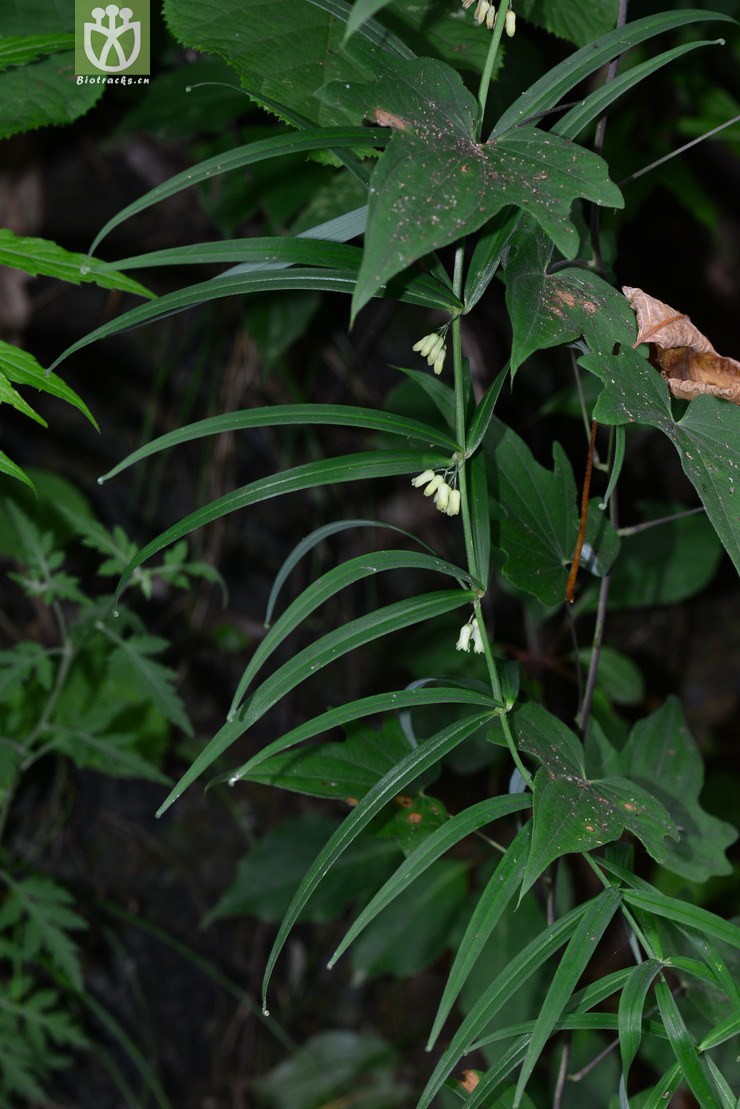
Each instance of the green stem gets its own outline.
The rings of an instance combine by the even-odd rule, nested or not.
[[[506,15],[509,8],[509,0],[502,0],[495,21],[488,53],[481,78],[478,95],[479,114],[478,125],[478,139],[482,132],[484,116],[491,78],[505,24]]]
[[[461,317],[452,319],[452,341],[455,407],[455,437],[461,448],[466,449],[465,388],[461,341]],[[461,509],[466,555],[469,572],[476,580],[480,580],[477,554],[472,533],[467,489],[465,457],[457,472],[461,496]],[[480,598],[475,598],[474,609],[482,640],[491,689],[495,700],[500,703],[504,702],[502,688],[482,614]],[[520,758],[506,714],[501,719],[501,724],[508,749],[516,766],[527,785],[531,787],[532,777]],[[461,297],[463,286],[463,269],[464,245],[460,243],[455,254],[453,281],[453,291],[457,297]]]

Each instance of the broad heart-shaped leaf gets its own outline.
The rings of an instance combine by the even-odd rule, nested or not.
[[[658,710],[635,725],[620,756],[621,772],[631,780],[642,786],[661,801],[675,822],[679,833],[678,842],[666,842],[662,865],[693,881],[704,882],[711,876],[730,874],[732,867],[725,857],[725,850],[737,839],[737,833],[731,825],[708,814],[702,808],[699,800],[704,778],[703,762],[695,742],[689,731],[679,701],[671,696]]]
[[[476,142],[477,103],[454,69],[428,58],[396,64],[394,73],[374,83],[337,82],[321,90],[322,99],[358,110],[375,123],[391,127],[394,134],[371,177],[365,250],[352,305],[353,316],[387,280],[424,255],[479,228],[504,207],[512,204],[529,212],[567,257],[575,256],[579,236],[569,217],[572,201],[578,197],[619,207],[623,202],[618,188],[609,180],[604,160],[563,138],[528,127],[512,130],[489,144]]]
[[[579,364],[597,376],[605,384],[592,414],[600,422],[615,425],[639,423],[656,427],[671,439],[681,458],[682,467],[693,484],[722,543],[740,571],[740,518],[736,506],[735,490],[740,469],[740,407],[707,395],[691,402],[682,420],[674,419],[667,387],[660,374],[645,360],[646,348],[633,349],[637,329],[626,310],[627,300],[595,275],[569,268],[550,275],[547,271],[553,248],[530,222],[518,231],[516,249],[506,269],[507,296],[514,332],[512,370],[532,352],[584,336],[590,351],[579,359]]]
[[[494,520],[493,542],[507,554],[502,572],[517,586],[535,595],[545,604],[556,604],[563,601],[571,561],[578,531],[577,490],[570,465],[558,443],[554,447],[554,470],[547,470],[537,462],[526,443],[494,416],[483,444],[489,471],[489,492],[503,513],[503,518]],[[608,568],[618,548],[618,537],[600,512],[590,512],[587,534],[593,569]]]
[[[533,825],[532,844],[522,888],[523,894],[554,859],[572,852],[584,852],[619,838],[623,831],[630,831],[639,839],[653,857],[662,862],[665,855],[664,839],[667,835],[677,839],[675,824],[661,802],[639,786],[623,777],[609,776],[589,781],[585,769],[583,748],[575,734],[554,716],[535,703],[528,703],[509,715],[519,750],[534,756],[543,764],[535,776],[533,786]]]

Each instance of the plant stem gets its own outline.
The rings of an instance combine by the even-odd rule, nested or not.
[[[506,15],[509,7],[509,0],[502,0],[495,21],[488,53],[482,74],[478,93],[479,115],[477,132],[479,140],[482,132],[485,110],[492,74],[505,24]]]
[[[461,342],[461,317],[452,319],[452,341],[455,406],[455,437],[459,445],[466,450],[465,394]],[[465,458],[457,471],[461,497],[461,512],[468,570],[474,578],[479,579],[477,554],[473,539],[467,493]],[[503,693],[481,609],[480,598],[474,600],[474,610],[481,636],[493,697],[498,703],[503,703]],[[503,715],[500,720],[506,743],[514,762],[527,785],[531,787],[532,779],[517,750],[507,717]],[[463,285],[463,270],[464,244],[460,244],[456,250],[453,277],[453,291],[457,297],[461,297]]]

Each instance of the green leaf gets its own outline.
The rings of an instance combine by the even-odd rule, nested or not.
[[[503,261],[509,243],[522,218],[522,209],[508,206],[500,211],[478,237],[466,272],[464,293],[465,313],[470,312],[485,292]]]
[[[609,32],[596,42],[590,42],[575,53],[551,69],[520,96],[503,114],[498,120],[491,137],[502,133],[526,120],[548,110],[558,104],[565,95],[615,57],[649,39],[670,30],[697,22],[716,20],[735,23],[732,17],[719,12],[709,12],[698,10],[677,10],[646,17]]]
[[[84,401],[55,374],[46,372],[31,354],[9,343],[0,340],[0,373],[17,385],[27,385],[66,401],[82,412],[97,429],[98,425]]]
[[[79,253],[67,251],[53,241],[37,238],[22,237],[7,229],[0,229],[0,264],[25,272],[34,276],[41,275],[53,277],[79,286],[84,282],[92,282],[104,288],[119,290],[150,298],[154,295],[141,284],[121,273],[110,264],[99,270],[95,268],[105,265],[98,260]]]
[[[450,686],[425,688],[418,687],[385,693],[356,700],[323,713],[285,734],[262,749],[228,777],[231,782],[236,782],[273,756],[296,745],[306,739],[371,715],[391,711],[411,710],[415,708],[440,704],[461,704],[479,708],[490,708],[495,711],[497,707],[488,694],[460,687]]]
[[[10,67],[0,74],[0,139],[48,125],[71,123],[91,109],[105,92],[105,85],[96,83],[79,85],[74,81],[75,51],[62,51],[22,66]],[[48,5],[39,11],[36,26],[42,25],[48,14]],[[0,30],[3,21],[0,15]]]
[[[736,1011],[714,1027],[708,1034],[704,1036],[701,1042],[698,1046],[698,1049],[703,1052],[715,1047],[731,1038],[735,1038],[740,1035],[740,1011]]]
[[[535,971],[571,937],[588,906],[582,905],[572,910],[547,928],[524,948],[488,986],[465,1018],[439,1061],[418,1102],[417,1109],[427,1109],[448,1074],[487,1026],[491,1019]],[[519,1054],[519,1044],[515,1053],[517,1063],[525,1053],[527,1040],[523,1040],[523,1049]]]
[[[626,1088],[630,1069],[639,1049],[643,1032],[643,1014],[647,992],[663,966],[658,960],[649,959],[633,968],[620,996],[618,1017],[619,1039],[622,1067],[622,1080]]]
[[[0,41],[0,70],[34,61],[41,56],[74,49],[74,34],[52,33],[50,34],[34,34],[3,37]]]
[[[371,177],[365,250],[352,305],[353,317],[384,283],[420,257],[479,228],[500,210],[512,204],[527,210],[567,257],[575,256],[579,237],[569,218],[571,203],[578,196],[603,204],[622,205],[621,193],[608,177],[605,163],[595,155],[559,137],[530,128],[513,131],[486,145],[476,141],[477,104],[457,73],[444,64],[428,59],[397,63],[394,74],[373,84],[341,83],[322,89],[322,98],[349,105],[369,119],[391,126],[394,134]]]
[[[323,814],[308,812],[284,822],[269,831],[238,864],[233,880],[202,922],[204,927],[226,917],[249,915],[270,922],[279,922],[289,907],[301,880],[315,857],[338,827],[338,820]],[[382,882],[398,858],[398,849],[393,843],[363,836],[354,842],[332,870],[316,895],[301,913],[300,920],[324,921],[332,919],[367,891]]]
[[[469,495],[471,526],[475,559],[475,572],[477,580],[483,585],[489,581],[491,537],[491,526],[485,454],[480,451],[472,460],[469,466]]]
[[[448,820],[435,830],[416,847],[357,917],[330,959],[328,966],[332,968],[340,957],[370,922],[421,874],[446,851],[462,839],[495,820],[528,807],[529,797],[509,795],[488,799],[471,806]]]
[[[537,462],[525,442],[503,423],[493,417],[483,447],[489,464],[489,489],[494,500],[505,512],[504,519],[494,520],[494,543],[507,554],[502,571],[510,581],[538,597],[545,605],[563,602],[569,569],[578,531],[577,490],[569,463],[559,444],[554,445],[554,471],[547,470]]]
[[[453,452],[459,449],[454,439],[430,426],[389,412],[343,405],[317,405],[296,404],[247,409],[208,418],[177,429],[153,440],[133,452],[103,476],[100,481],[107,481],[130,466],[166,449],[207,436],[259,427],[302,425],[344,426],[378,431],[422,442],[429,447],[438,446]]]
[[[659,709],[635,725],[621,754],[621,766],[623,774],[658,798],[675,822],[679,833],[678,842],[667,844],[660,864],[693,881],[702,882],[714,875],[727,875],[733,870],[724,852],[737,838],[737,832],[731,825],[710,815],[703,810],[699,801],[704,779],[703,761],[697,746],[688,728],[679,701],[670,696]]]
[[[353,805],[409,752],[409,743],[395,718],[389,718],[382,722],[380,731],[364,724],[353,727],[343,742],[308,747],[301,751],[275,755],[260,762],[259,768],[246,773],[240,773],[240,780],[248,780],[315,796],[344,800]]]
[[[434,375],[427,372],[409,369],[397,365],[392,367],[398,370],[417,385],[433,403],[450,429],[454,432],[455,424],[455,405],[454,390]]]
[[[581,917],[556,970],[544,1001],[535,1022],[527,1052],[517,1084],[517,1103],[554,1028],[603,935],[620,905],[622,897],[618,889],[606,889],[590,901]]]
[[[328,149],[351,149],[359,146],[384,145],[388,138],[382,131],[356,127],[343,127],[334,129],[325,128],[294,133],[273,135],[265,139],[243,145],[205,160],[173,176],[120,211],[105,224],[90,246],[91,255],[106,236],[128,218],[185,189],[230,171],[285,155]],[[213,18],[211,10],[207,18]]]
[[[283,267],[296,264],[348,270],[359,267],[362,253],[360,248],[325,236],[313,235],[309,236],[269,236],[206,242],[154,251],[121,259],[114,264],[120,269],[131,269],[170,265],[192,265],[226,263],[245,263],[244,267],[238,266],[222,275]],[[90,258],[90,266],[93,272],[106,273],[109,264],[101,264]],[[349,237],[362,233],[365,221],[360,221],[359,231],[350,225]]]
[[[275,577],[267,603],[264,624],[269,629],[277,598],[288,576],[301,559],[311,550],[325,539],[344,530],[366,527],[375,527],[387,529],[406,536],[427,549],[431,553],[435,553],[411,533],[394,525],[370,519],[357,519],[336,521],[316,529],[298,543],[287,557]]]
[[[364,796],[328,842],[306,874],[282,922],[268,960],[263,981],[263,1003],[266,1003],[267,988],[277,959],[293,926],[302,910],[323,878],[357,836],[392,797],[402,791],[406,785],[432,766],[477,730],[491,715],[477,713],[444,729],[412,751],[400,762]]]
[[[350,651],[390,633],[443,614],[472,601],[473,591],[449,590],[420,596],[391,604],[351,621],[329,633],[295,655],[259,687],[231,721],[224,725],[195,760],[159,808],[157,815],[161,815],[226,749],[279,700],[309,676]],[[233,782],[238,781],[242,771],[229,778]]]
[[[466,896],[468,864],[460,861],[445,860],[435,862],[421,874],[371,923],[353,946],[351,960],[354,973],[363,977],[391,974],[397,978],[409,978],[421,973],[440,956],[448,944],[450,930]]]
[[[467,452],[471,455],[477,450],[484,438],[490,424],[495,406],[509,371],[509,366],[507,363],[501,370],[487,390],[485,395],[476,409],[467,431],[465,440]]]
[[[553,4],[547,0],[517,0],[517,15],[530,22],[578,46],[585,46],[614,28],[617,22],[619,0],[569,0],[567,5]]]
[[[24,960],[32,961],[41,951],[46,954],[56,968],[66,976],[75,990],[82,990],[82,975],[77,946],[70,936],[71,932],[87,927],[85,921],[70,908],[75,900],[67,890],[52,880],[41,876],[32,876],[18,881],[4,872],[1,877],[11,891],[0,909],[0,932],[24,922]]]
[[[324,104],[315,97],[316,90],[331,79],[345,81],[364,73],[361,64],[341,49],[350,6],[341,3],[327,4],[299,3],[284,9],[264,0],[225,0],[216,13],[203,0],[165,0],[165,14],[171,33],[185,46],[224,57],[237,72],[243,86],[255,100],[264,104],[279,103],[311,124],[331,125],[346,122],[346,114]],[[367,63],[369,51],[377,50],[382,55],[414,56],[400,41],[387,34],[387,43],[380,39],[378,25],[367,22],[358,28],[352,44],[358,49],[363,45],[362,61]]]
[[[536,757],[543,765],[534,778],[532,846],[522,889],[524,893],[554,859],[566,853],[587,851],[617,839],[626,828],[639,838],[651,855],[661,861],[664,853],[663,841],[666,836],[676,836],[675,825],[661,803],[638,785],[624,777],[612,776],[589,780],[585,772],[583,748],[573,732],[538,704],[528,703],[509,715],[519,750]]]
[[[300,1046],[291,1048],[290,1054],[267,1074],[253,1081],[261,1105],[269,1105],[273,1109],[295,1109],[312,1106],[328,1108],[354,1104],[363,1109],[400,1109],[409,1103],[410,1090],[399,1078],[397,1051],[373,1033],[345,1030],[330,1030],[313,1035]]]
[[[676,925],[689,927],[701,933],[712,936],[734,947],[740,947],[740,929],[737,925],[699,907],[683,901],[663,895],[656,890],[626,889],[624,893],[625,901],[636,908],[666,918]]]
[[[256,649],[240,680],[232,701],[230,713],[240,704],[251,682],[264,663],[291,632],[322,604],[341,590],[356,582],[382,572],[397,569],[425,570],[452,576],[462,584],[469,584],[467,572],[435,556],[417,552],[393,551],[376,551],[369,555],[351,559],[330,570],[304,590],[274,624]]]
[[[286,290],[328,291],[351,294],[356,286],[357,274],[355,269],[342,270],[292,267],[280,270],[262,270],[211,279],[162,296],[129,311],[106,324],[102,325],[68,347],[52,364],[52,370],[72,354],[97,341],[209,302],[230,296]],[[421,306],[450,310],[460,306],[452,292],[430,276],[417,276],[401,277],[377,290],[377,294]]]
[[[453,1006],[470,975],[485,945],[522,881],[530,848],[532,826],[529,821],[515,837],[489,879],[477,903],[457,951],[453,965],[450,971],[427,1044],[428,1051],[435,1043]],[[528,807],[531,801],[528,795],[523,794],[518,797],[522,808]]]
[[[169,784],[169,779],[151,760],[144,756],[138,748],[141,737],[136,731],[117,730],[110,719],[117,714],[104,706],[100,712],[96,705],[88,713],[80,713],[76,722],[66,726],[56,725],[49,730],[48,749],[68,758],[80,769],[90,769],[117,778],[135,778]]]
[[[645,685],[642,672],[630,658],[613,648],[602,646],[599,653],[597,683],[608,698],[616,704],[635,705],[641,702],[645,694]],[[592,648],[587,648],[578,652],[583,666],[589,666],[592,656]]]
[[[672,1048],[687,1084],[703,1109],[723,1109],[703,1063],[699,1056],[669,987],[666,982],[659,982],[654,989],[660,1011]]]
[[[12,693],[32,678],[36,680],[42,688],[48,692],[51,687],[53,673],[51,653],[35,641],[20,641],[11,649],[0,651],[0,703],[4,702]]]
[[[98,627],[115,646],[110,661],[111,672],[119,675],[125,673],[129,681],[133,680],[143,696],[150,700],[162,715],[189,735],[193,736],[193,728],[187,717],[183,703],[173,687],[177,677],[174,671],[152,658],[169,647],[169,643],[162,638],[142,635],[130,635],[125,638],[119,636],[107,625],[100,623]]]
[[[5,474],[12,478],[21,482],[33,491],[34,488],[32,481],[19,466],[12,461],[3,451],[0,451],[0,473]]]
[[[153,555],[200,527],[232,512],[283,494],[326,485],[417,472],[424,469],[444,466],[450,460],[438,453],[407,450],[366,452],[311,462],[253,482],[221,497],[186,517],[165,531],[139,551],[123,573],[116,590],[116,602],[135,570]]]

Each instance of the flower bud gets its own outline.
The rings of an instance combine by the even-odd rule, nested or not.
[[[444,344],[433,363],[433,369],[436,376],[440,375],[444,366],[446,355],[446,347]]]
[[[496,10],[495,6],[491,5],[486,15],[485,19],[486,25],[489,30],[492,30],[494,26],[496,15]]]
[[[444,481],[439,485],[434,498],[434,502],[439,511],[445,512],[449,503],[450,495],[452,491],[449,485]]]
[[[478,1],[474,15],[474,21],[479,25],[483,23],[491,7],[487,0],[478,0]]]
[[[505,28],[506,34],[510,37],[514,36],[516,28],[516,17],[515,13],[511,8],[507,12],[505,20]]]
[[[459,489],[452,489],[450,493],[446,512],[448,516],[458,515],[460,511],[461,499],[461,494]]]
[[[473,630],[470,623],[466,623],[460,630],[459,637],[456,646],[456,650],[469,652],[470,648],[470,641]]]
[[[429,497],[436,493],[439,488],[444,484],[444,480],[441,474],[435,474],[424,491],[424,496]]]
[[[471,622],[474,651],[476,654],[480,654],[484,653],[484,646],[477,619],[473,618]]]
[[[438,337],[436,332],[424,336],[424,337],[412,346],[413,351],[418,352],[422,357],[426,358],[436,341]]]
[[[433,470],[428,469],[423,472],[412,479],[411,483],[415,488],[419,488],[432,480],[435,475]]]

